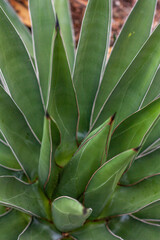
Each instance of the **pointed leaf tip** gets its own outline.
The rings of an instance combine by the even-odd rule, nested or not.
[[[85,209],[83,205],[75,199],[64,196],[56,199],[55,199],[52,205],[52,214],[54,223],[57,228],[58,229],[63,232],[65,232],[73,230],[82,226],[86,220],[91,214],[92,213],[92,209],[91,208]]]
[[[138,152],[140,150],[141,146],[138,147],[133,149],[133,151]]]
[[[46,115],[45,113],[46,119],[50,120],[51,119],[49,114],[46,110]]]
[[[116,115],[116,111],[111,118],[109,125],[111,125],[115,119]]]
[[[109,119],[96,129],[89,134],[81,144],[76,152],[68,164],[64,169],[58,186],[57,189],[58,196],[66,195],[72,197],[76,198],[80,196],[84,191],[87,184],[89,180],[93,174],[101,165],[105,155],[104,155],[106,148],[106,144],[108,144],[110,137],[111,133],[110,118]]]
[[[57,14],[56,17],[56,26],[55,24],[56,31],[59,31],[60,30],[60,26]]]

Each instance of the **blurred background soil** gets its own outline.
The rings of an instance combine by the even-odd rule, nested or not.
[[[126,19],[137,0],[113,0],[113,13],[112,28],[111,43],[111,47],[114,43],[114,42],[118,35]],[[81,24],[84,13],[88,0],[70,0],[71,9],[72,15],[75,34],[76,43],[78,42]],[[30,28],[31,24],[28,11],[28,0],[9,0],[10,3],[16,11],[20,17],[23,22]],[[160,0],[158,0],[155,19],[154,21],[153,28],[157,25],[160,19]]]

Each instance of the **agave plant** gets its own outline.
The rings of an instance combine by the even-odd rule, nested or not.
[[[160,25],[151,33],[152,23],[157,0],[138,0],[126,22],[115,44],[109,59],[107,59],[111,26],[111,0],[89,0],[83,21],[79,43],[75,54],[75,48],[68,0],[29,0],[29,6],[32,23],[32,36],[19,19],[6,0],[0,0],[0,75],[1,79],[0,94],[0,224],[0,239],[15,240],[44,240],[74,239],[79,240],[160,240],[160,102],[160,72],[159,68],[160,60]]]

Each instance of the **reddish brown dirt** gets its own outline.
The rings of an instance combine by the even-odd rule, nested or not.
[[[119,33],[120,30],[124,23],[126,18],[129,14],[133,6],[137,0],[113,0],[113,10],[112,31],[111,44],[112,46],[114,42]],[[88,0],[70,0],[72,14],[74,27],[76,42],[78,41],[79,37],[80,29],[82,20],[84,13]],[[31,26],[30,20],[28,12],[28,0],[8,0],[15,9],[23,22],[29,27]],[[156,15],[154,23],[154,27],[156,26],[160,19],[160,0],[158,0]]]
[[[113,0],[113,12],[112,25],[112,29],[111,44],[112,46],[119,33],[124,23],[132,8],[137,1],[138,0]],[[76,41],[77,43],[79,36],[79,32],[86,5],[87,5],[88,0],[70,0],[71,4],[72,15],[73,19],[74,27],[75,31]],[[160,0],[158,0],[157,9],[154,23],[154,27],[157,25],[160,19]]]

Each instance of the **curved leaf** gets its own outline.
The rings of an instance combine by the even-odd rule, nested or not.
[[[5,143],[0,142],[0,165],[1,165],[7,168],[18,170],[22,169],[21,168],[18,162],[12,152],[8,145],[4,144]]]
[[[5,138],[11,149],[18,161],[20,165],[29,178],[33,179],[37,176],[38,172],[38,161],[39,157],[40,145],[35,138],[32,133],[19,109],[16,106],[12,100],[6,92],[0,87],[0,130],[2,131]],[[27,160],[29,159],[30,161]]]
[[[21,37],[31,57],[34,57],[33,53],[32,38],[30,33],[26,26],[22,23],[17,15],[17,14],[12,8],[8,2],[9,1],[3,0],[0,1],[0,6],[3,10],[15,28]]]
[[[55,199],[53,203],[52,204],[52,217],[55,225],[60,231],[65,232],[73,230],[82,226],[86,220],[90,215],[92,211],[92,209],[88,208],[89,209],[84,208],[83,205],[76,200],[72,198],[66,197],[61,197],[56,199]]]
[[[130,187],[124,186],[117,186],[117,188],[113,195],[111,200],[104,210],[101,215],[101,217],[104,216],[104,217],[108,216],[124,214],[135,212],[156,201],[160,199],[160,186],[159,182],[160,180],[160,176],[154,176],[137,184]]]
[[[138,221],[138,220],[126,215],[121,217],[115,218],[109,222],[109,226],[112,231],[117,235],[118,235],[124,239],[125,240],[151,240],[151,239],[155,240],[159,240],[160,232],[160,227],[145,223],[145,222]]]
[[[87,207],[91,207],[93,210],[91,217],[93,219],[94,219],[99,216],[99,215],[102,211],[111,197],[116,187],[119,180],[126,168],[129,163],[137,153],[137,151],[135,150],[129,150],[123,153],[122,153],[109,161],[103,165],[95,172],[90,180],[85,192],[84,197],[84,205]]]
[[[159,119],[160,111],[160,98],[159,98],[144,108],[135,113],[123,121],[116,129],[112,136],[108,154],[108,159],[109,159],[118,154],[128,149],[135,148],[143,144],[145,140],[148,136],[151,128],[154,126],[155,122]]]
[[[72,233],[72,236],[76,238],[78,240],[110,240],[117,240],[117,238],[110,233],[107,228],[105,222],[100,222],[96,223],[92,222],[94,223],[88,223],[83,226],[84,227]]]
[[[55,11],[56,11],[58,17],[58,21],[60,26],[62,36],[64,44],[68,58],[69,63],[71,71],[72,73],[74,63],[75,53],[75,46],[73,32],[75,30],[73,30],[71,14],[70,10],[69,1],[67,0],[54,0]]]
[[[45,104],[46,104],[48,96],[49,81],[51,72],[51,52],[53,39],[53,35],[55,26],[55,19],[53,7],[52,2],[52,0],[30,0],[29,2],[29,6],[32,23],[32,27],[33,41],[35,53],[36,64],[37,72],[41,87],[44,100]]]
[[[111,0],[103,0],[99,1],[95,0],[89,0],[85,15],[82,26],[81,34],[78,47],[73,78],[76,90],[78,101],[80,113],[79,126],[79,134],[84,136],[88,133],[90,117],[93,103],[100,79],[102,67],[103,67],[103,61],[106,61],[106,52],[108,49],[108,42],[110,34],[111,12]]]
[[[60,140],[59,132],[55,123],[51,121],[51,120],[48,115],[45,118],[44,122],[44,126],[42,142],[41,147],[38,173],[39,171],[39,180],[41,187],[45,192],[50,200],[51,198],[52,200],[53,193],[55,189],[56,185],[58,181],[59,172],[59,168],[56,166],[54,157],[56,149],[59,144]]]
[[[131,167],[122,177],[120,181],[120,183],[125,185],[132,184],[133,184],[150,176],[152,176],[158,174],[160,175],[160,149],[157,149],[157,150],[141,157],[139,157],[135,160],[133,165]]]
[[[65,51],[61,36],[58,28],[54,44],[53,57],[52,81],[51,82],[49,101],[48,110],[50,116],[56,123],[60,131],[61,137],[61,143],[56,152],[55,158],[56,164],[62,167],[70,160],[77,148],[76,137],[77,122],[78,118],[78,113],[75,92],[73,86],[71,75],[69,68]]]
[[[153,203],[134,214],[137,217],[142,219],[149,220],[153,219],[154,220],[159,220],[160,222],[160,201],[156,201],[158,202]]]
[[[107,141],[110,137],[110,131],[113,120],[111,117],[109,120],[108,120],[102,125],[92,133],[88,135],[87,139],[84,140],[75,154],[71,160],[66,167],[65,167],[61,177],[60,182],[58,186],[57,191],[58,196],[62,196],[64,195],[76,198],[80,196],[83,193],[88,182],[93,173],[100,167],[102,161],[105,154],[105,149],[107,142]]]
[[[156,3],[156,0],[151,1],[149,0],[139,0],[132,11],[127,20],[113,49],[106,68],[98,94],[97,98],[95,102],[94,112],[92,120],[93,123],[102,107],[118,82],[121,77],[124,73],[133,60],[140,49],[149,36],[150,34]]]
[[[42,220],[37,220],[35,217],[32,222],[28,228],[27,227],[26,231],[19,236],[18,240],[38,240],[42,239],[51,240],[60,240],[62,236],[61,235],[55,228],[54,225],[49,223]]]
[[[0,58],[0,67],[12,97],[21,110],[24,114],[31,127],[39,139],[41,140],[42,136],[43,117],[44,115],[41,100],[39,88],[36,76],[28,54],[22,41],[8,18],[1,8],[0,9],[0,53],[1,51]]]
[[[25,182],[20,181],[14,177],[0,177],[0,204],[17,209],[20,211],[27,213],[27,214],[39,217],[46,218],[50,219],[50,209],[49,202],[39,188],[37,184],[32,185],[28,184],[23,183]]]
[[[116,118],[115,127],[123,120],[131,114],[138,110],[149,87],[155,75],[160,63],[160,47],[159,43],[160,33],[160,25],[159,25],[148,40],[135,58],[134,60],[122,77],[114,89],[100,113],[94,126],[95,127],[100,125],[104,120],[115,112],[117,113]]]
[[[0,235],[1,239],[13,240],[18,239],[19,234],[24,230],[30,221],[30,217],[23,213],[16,211],[12,210],[14,211],[11,211],[2,217],[0,217]]]

